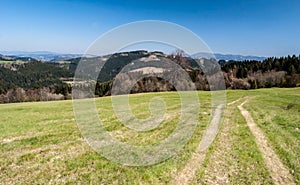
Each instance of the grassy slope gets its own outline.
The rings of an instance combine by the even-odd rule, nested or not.
[[[178,155],[160,164],[146,167],[121,167],[100,156],[95,152],[82,140],[74,119],[71,101],[46,102],[11,104],[0,105],[0,182],[7,183],[16,183],[20,182],[35,183],[51,182],[56,183],[72,183],[77,182],[81,183],[126,184],[155,184],[160,183],[164,184],[170,182],[176,170],[181,170],[190,157],[197,146],[210,118],[210,92],[198,92],[201,100],[201,108],[199,118],[200,123],[190,141]],[[246,91],[228,91],[228,103],[244,96],[256,96],[244,107],[252,112],[255,120],[267,135],[279,156],[293,173],[294,177],[299,180],[299,168],[299,131],[294,129],[299,127],[299,115],[300,103],[296,101],[300,89],[267,89],[269,90]],[[270,178],[253,138],[244,120],[237,110],[233,105],[229,118],[233,121],[225,123],[226,118],[216,141],[210,149],[209,154],[204,165],[199,167],[199,171],[193,182],[209,183],[219,175],[212,173],[214,164],[222,164],[221,168],[227,169],[228,181],[234,184],[247,184],[259,181],[271,184]],[[134,114],[141,118],[149,115],[148,102],[152,97],[158,95],[164,99],[167,105],[168,114],[172,119],[165,120],[158,129],[150,132],[140,133],[129,131],[119,123],[113,113],[109,97],[97,99],[96,103],[99,113],[99,117],[103,120],[106,127],[115,137],[124,142],[139,144],[145,144],[158,141],[165,137],[175,128],[178,117],[176,113],[180,107],[179,96],[175,93],[150,93],[132,95],[130,100]],[[271,131],[260,121],[265,119],[258,116],[269,112],[274,111],[269,116],[275,126]],[[270,106],[284,106],[292,100],[297,105],[288,111],[264,106],[268,101]],[[289,120],[288,124],[280,124],[285,117]],[[228,145],[224,145],[223,138],[230,141]],[[223,131],[228,131],[228,135],[222,136]],[[268,93],[273,95],[267,100]],[[275,136],[281,132],[279,139]],[[223,153],[226,157],[222,158]]]

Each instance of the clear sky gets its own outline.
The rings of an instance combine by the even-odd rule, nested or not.
[[[236,54],[266,56],[281,56],[291,54],[300,54],[300,17],[299,12],[300,0],[197,0],[193,1],[189,0],[100,0],[48,0],[0,0],[0,21],[1,25],[0,34],[0,51],[50,51],[64,53],[83,53],[92,42],[102,34],[117,26],[134,21],[149,20],[160,20],[173,22],[189,29],[195,33],[203,39],[214,53]]]

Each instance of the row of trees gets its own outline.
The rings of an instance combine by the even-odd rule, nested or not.
[[[240,62],[241,61],[230,61],[226,62],[221,60],[219,63],[221,66],[223,71],[227,73],[231,71],[233,71],[234,72],[236,77],[239,78],[245,78],[250,74],[252,74],[256,72],[261,72],[263,73],[271,71],[284,71],[288,74],[286,75],[300,74],[300,56],[293,55],[293,56],[282,57],[278,58],[274,57],[268,58],[263,61],[262,62],[253,60]]]
[[[268,58],[261,62],[259,61],[245,61],[241,62],[235,61],[223,62],[225,61],[219,61],[226,80],[226,84],[227,88],[238,89],[254,89],[259,88],[282,87],[296,87],[300,86],[300,56],[292,55],[294,56],[290,56],[277,58],[276,57]]]
[[[8,90],[9,91],[5,94],[1,94],[0,97],[0,103],[8,103],[23,102],[42,101],[60,100],[64,100],[65,98],[66,97],[62,94],[58,94],[51,92],[50,88],[48,87],[42,87],[44,88],[27,90],[26,91],[22,88],[15,88]]]

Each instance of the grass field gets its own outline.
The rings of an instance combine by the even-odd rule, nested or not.
[[[179,172],[186,168],[188,161],[192,158],[199,143],[211,119],[211,99],[210,92],[198,92],[200,100],[199,122],[191,139],[177,155],[159,164],[143,167],[120,166],[100,156],[97,152],[93,151],[83,139],[77,127],[73,112],[72,101],[60,101],[27,103],[5,104],[0,105],[0,184],[7,184],[99,184],[169,184]],[[279,89],[275,88],[244,91],[227,91],[227,107],[223,113],[222,125],[216,138],[206,153],[203,162],[197,166],[196,172],[189,184],[274,184],[262,154],[243,116],[237,107],[245,100],[249,100],[244,106],[251,114],[255,122],[265,135],[270,145],[291,174],[295,184],[300,184],[300,89]],[[130,95],[130,103],[133,114],[140,118],[145,118],[150,115],[148,103],[151,98],[158,96],[164,100],[167,108],[165,119],[156,129],[146,132],[138,132],[130,130],[120,123],[113,111],[110,97],[96,99],[96,105],[99,116],[108,132],[120,141],[136,145],[145,145],[156,143],[169,135],[175,128],[180,115],[180,99],[177,93],[171,92],[164,93],[151,93]]]

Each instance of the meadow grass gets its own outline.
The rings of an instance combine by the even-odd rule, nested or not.
[[[285,166],[287,166],[290,172],[293,176],[296,184],[300,184],[300,88],[290,89],[281,89],[277,88],[272,90],[264,89],[259,90],[259,95],[251,100],[248,104],[245,104],[245,108],[251,111],[253,117],[255,122],[262,130],[266,135],[269,142]]]
[[[183,169],[197,147],[206,128],[209,123],[211,115],[211,97],[210,92],[199,91],[200,104],[199,117],[199,122],[191,139],[178,154],[171,158],[158,164],[144,167],[137,167],[121,166],[106,159],[90,148],[83,138],[77,127],[73,111],[72,101],[61,101],[7,104],[0,105],[0,183],[6,184],[11,183],[42,184],[46,183],[83,184],[168,184],[177,172]],[[224,112],[223,124],[216,139],[210,148],[204,164],[199,166],[198,172],[192,183],[212,184],[217,181],[218,175],[214,170],[220,168],[227,176],[227,180],[233,184],[254,184],[258,182],[272,184],[265,165],[253,137],[242,116],[235,106],[242,102],[237,102]],[[299,182],[299,129],[299,114],[300,104],[297,99],[300,89],[266,89],[247,91],[227,91],[227,97],[228,103],[247,96],[253,97],[245,106],[251,113],[257,123],[267,135],[271,144],[280,157],[287,166],[297,182]],[[150,93],[129,95],[133,115],[139,118],[145,118],[150,115],[149,102],[152,98],[158,96],[163,99],[166,105],[166,119],[154,130],[140,133],[127,128],[119,121],[114,113],[110,97],[96,98],[96,105],[99,116],[108,132],[117,139],[123,142],[136,145],[146,145],[156,143],[165,138],[174,130],[178,121],[181,106],[178,94],[174,92],[167,92],[163,93]],[[290,110],[284,110],[289,103],[295,104]]]
[[[201,122],[196,129],[194,135],[190,141],[178,155],[162,163],[146,167],[126,167],[115,164],[104,158],[94,151],[84,142],[75,122],[71,101],[62,101],[8,104],[0,105],[0,126],[1,132],[0,136],[1,146],[0,162],[1,172],[1,182],[6,183],[42,183],[46,182],[61,183],[94,183],[115,184],[166,183],[170,181],[172,177],[172,171],[178,168],[182,168],[192,153],[195,149],[208,122],[210,109],[210,93],[206,92],[199,95],[203,101],[203,105],[199,111],[199,120]],[[180,108],[179,96],[175,93],[159,93],[159,96],[164,99],[167,105],[167,114],[170,119],[164,120],[157,130],[144,133],[139,133],[130,131],[119,122],[113,112],[111,101],[110,97],[100,98],[96,99],[96,104],[99,116],[108,131],[121,141],[136,144],[147,144],[150,142],[156,142],[166,137],[175,128],[178,118],[177,113]],[[146,94],[138,94],[130,96],[130,103],[134,115],[144,117],[149,115],[148,104],[149,100],[158,94],[152,93]]]

